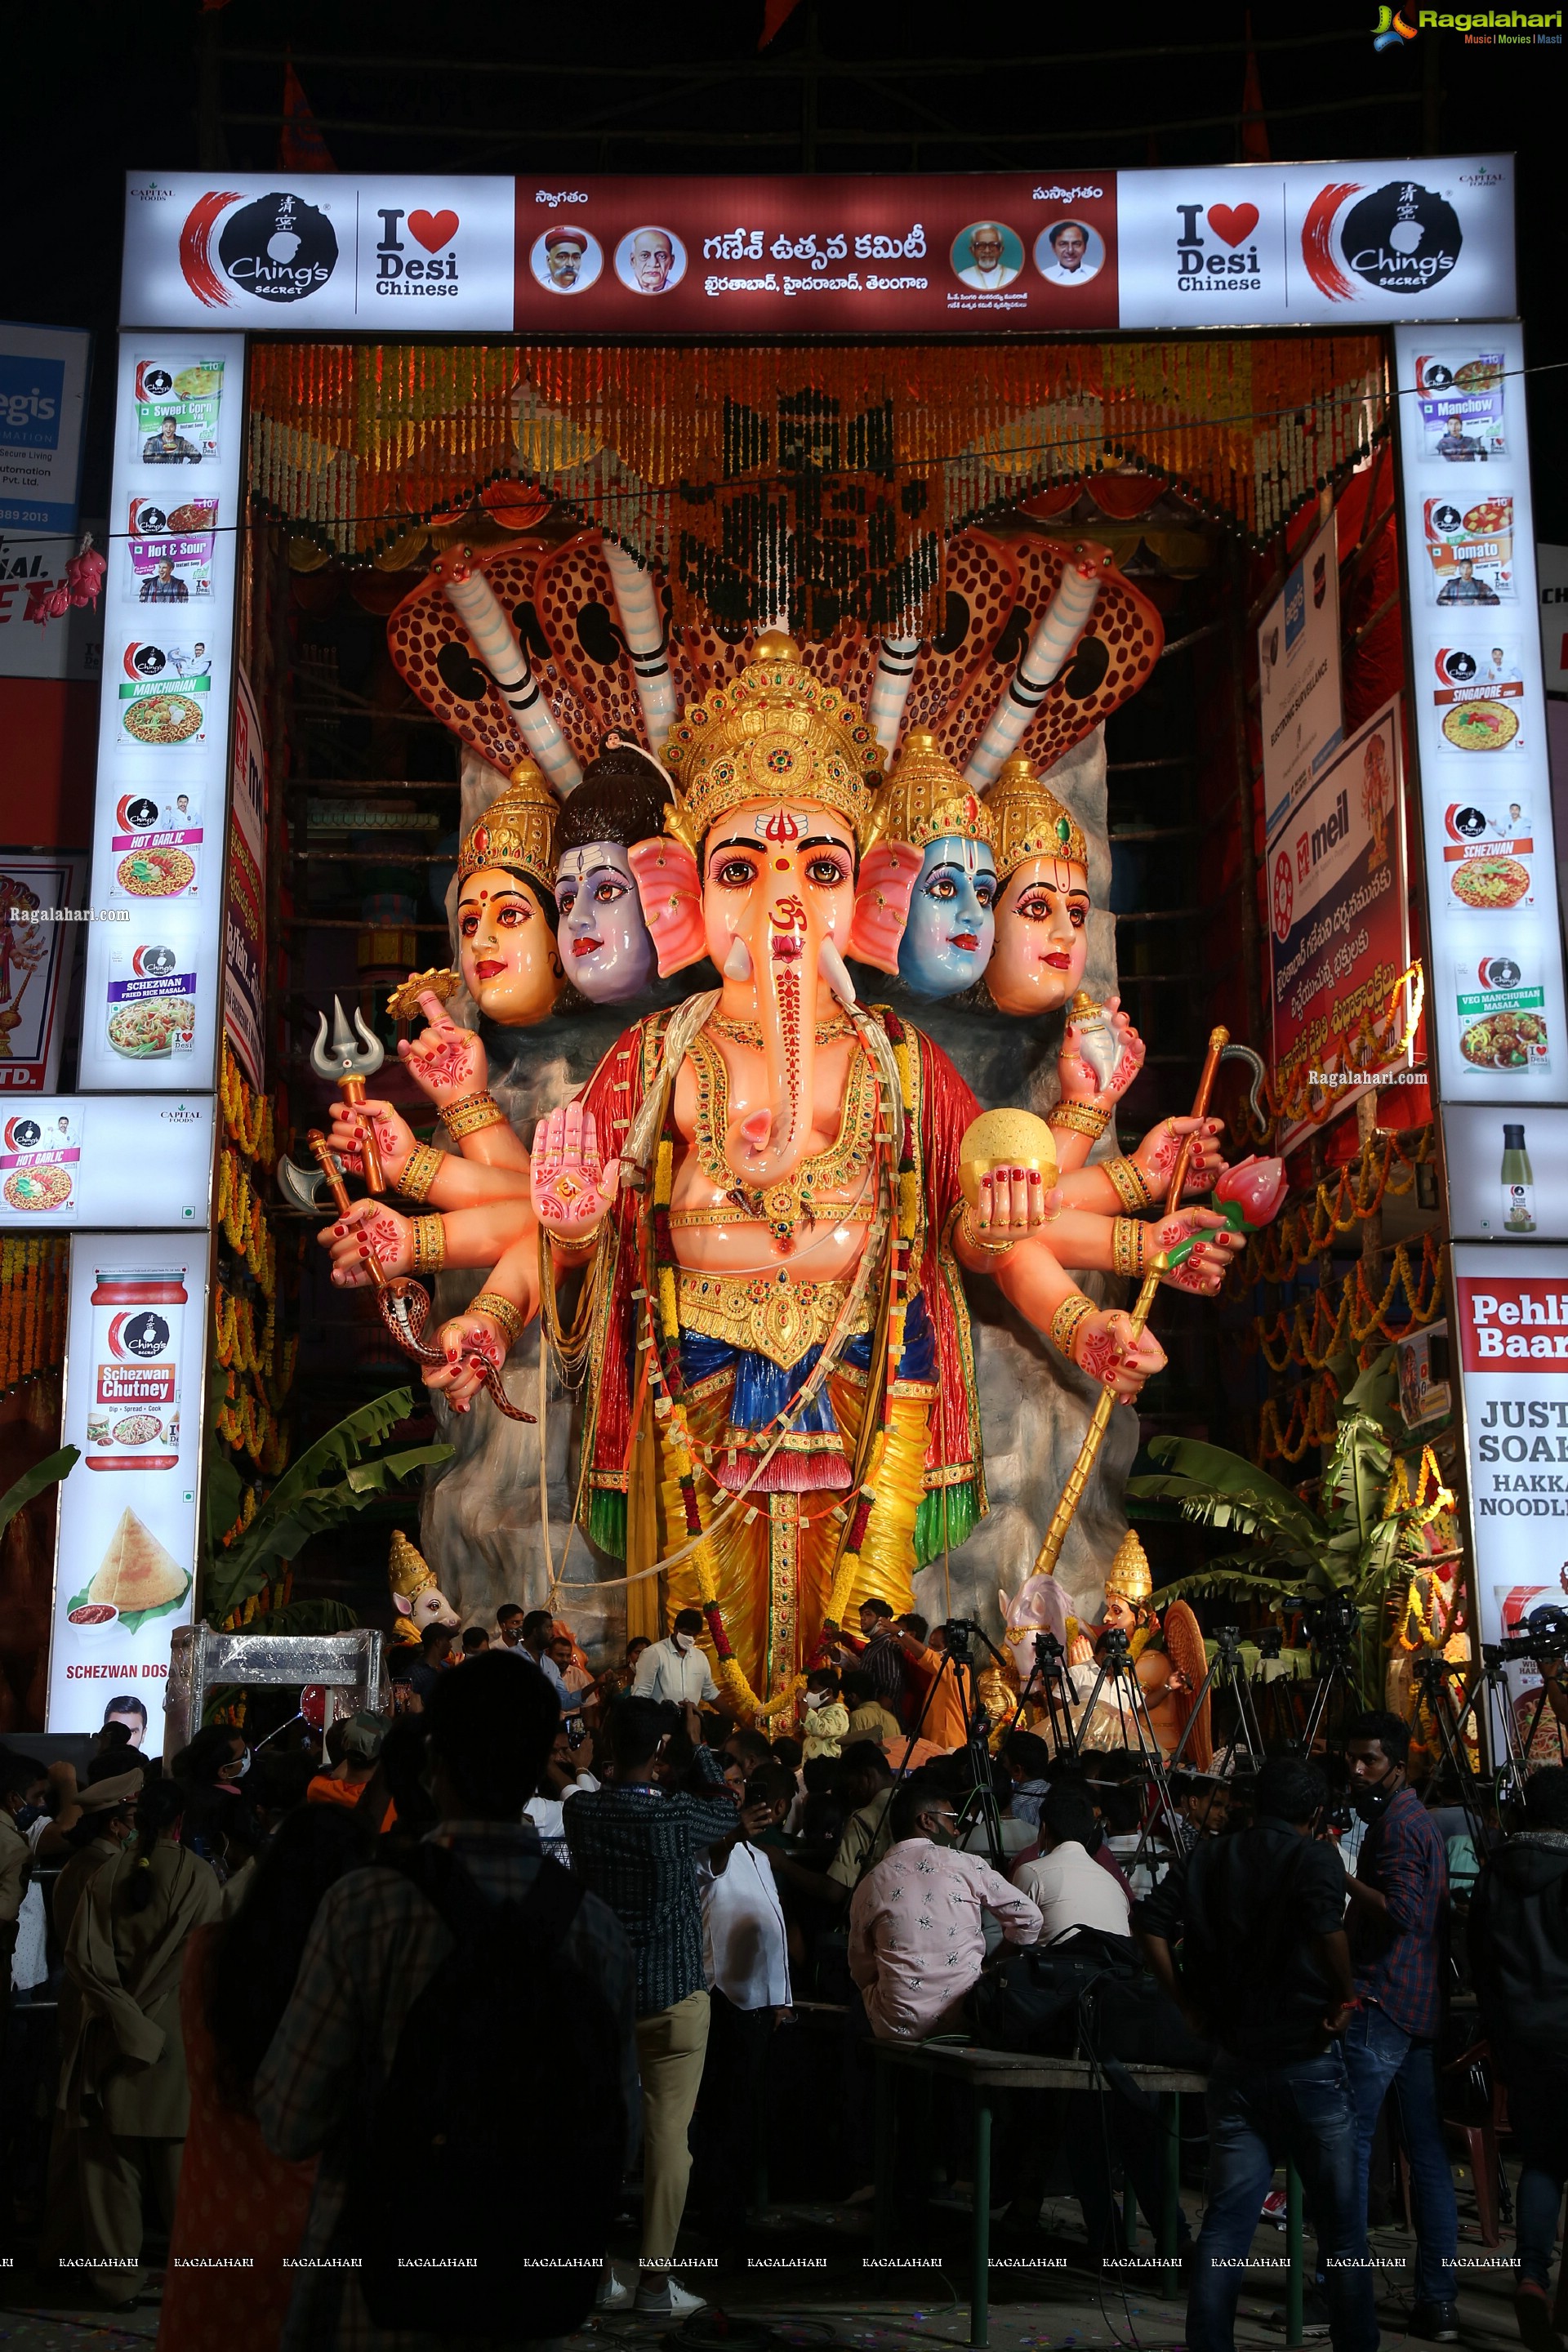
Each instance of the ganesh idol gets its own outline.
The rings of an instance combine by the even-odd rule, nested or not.
[[[664,747],[672,795],[661,831],[631,845],[628,859],[663,977],[710,960],[722,983],[632,1023],[576,1098],[539,1124],[527,1153],[486,1096],[481,1046],[429,999],[430,1025],[407,1054],[458,1151],[422,1148],[384,1104],[340,1112],[333,1146],[351,1153],[359,1116],[376,1118],[389,1178],[422,1212],[410,1219],[367,1202],[324,1234],[339,1283],[363,1282],[366,1253],[396,1273],[443,1265],[484,1269],[484,1288],[439,1333],[446,1361],[425,1372],[430,1389],[461,1411],[476,1397],[475,1352],[499,1361],[535,1312],[564,1364],[583,1377],[579,1517],[590,1538],[638,1578],[658,1573],[667,1605],[702,1608],[729,1694],[742,1711],[767,1713],[792,1703],[822,1628],[872,1594],[909,1608],[915,1570],[969,1529],[986,1507],[965,1283],[993,1279],[1025,1320],[1115,1398],[1131,1403],[1164,1356],[1152,1337],[1085,1296],[1068,1268],[1116,1270],[1134,1219],[1104,1167],[1058,1171],[1050,1132],[1032,1153],[963,1148],[981,1108],[942,1050],[899,1014],[860,1003],[847,960],[893,972],[923,852],[887,832],[879,745],[859,709],[804,667],[788,638],[764,636],[739,677],[684,710]],[[1213,1213],[1193,1207],[1167,1221],[1216,1288],[1232,1240]]]

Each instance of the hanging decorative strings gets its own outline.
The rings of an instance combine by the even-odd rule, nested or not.
[[[64,1360],[68,1298],[69,1241],[66,1236],[6,1235],[0,1238],[0,1397],[60,1367]]]
[[[1165,479],[1200,508],[1259,542],[1367,450],[1388,419],[1388,379],[1375,336],[1059,344],[661,346],[259,345],[252,368],[251,487],[272,509],[344,558],[417,554],[427,520],[462,513],[477,491],[509,477],[534,485],[664,570],[687,604],[742,623],[799,609],[804,591],[821,590],[871,627],[934,612],[946,540],[966,525],[1051,486],[1123,466]]]

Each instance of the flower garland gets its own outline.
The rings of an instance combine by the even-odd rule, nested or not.
[[[1291,1363],[1321,1372],[1333,1358],[1379,1339],[1390,1341],[1436,1319],[1443,1308],[1445,1295],[1444,1245],[1425,1235],[1419,1275],[1413,1272],[1405,1244],[1396,1245],[1388,1283],[1381,1299],[1373,1303],[1361,1264],[1342,1278],[1334,1308],[1328,1304],[1334,1295],[1330,1286],[1320,1284],[1312,1293],[1310,1310],[1303,1298],[1279,1309],[1272,1318],[1257,1318],[1245,1346],[1247,1352],[1259,1351],[1268,1370],[1282,1375]],[[1396,1292],[1403,1293],[1409,1319],[1391,1328],[1386,1319]]]
[[[22,1234],[0,1238],[0,1392],[6,1392],[58,1367],[64,1361],[68,1297],[68,1241],[63,1236]]]
[[[237,1152],[226,1144],[220,1152],[217,1211],[218,1223],[232,1249],[247,1266],[265,1297],[271,1301],[276,1288],[276,1241],[261,1202],[251,1185],[250,1177]]]
[[[1278,1121],[1320,1125],[1335,1113],[1341,1105],[1332,1090],[1311,1084],[1310,1070],[1328,1066],[1372,1074],[1386,1069],[1405,1053],[1420,1024],[1426,997],[1423,964],[1416,961],[1401,972],[1387,990],[1382,1013],[1374,1016],[1364,1004],[1344,1030],[1324,1039],[1309,1058],[1288,1076],[1282,1087],[1270,1075],[1265,1081],[1267,1097]],[[1408,1000],[1401,1015],[1400,998],[1408,987]]]
[[[219,1078],[219,1097],[225,1121],[226,1138],[248,1161],[270,1168],[277,1156],[277,1120],[271,1096],[253,1092],[239,1068],[226,1034],[223,1042]]]

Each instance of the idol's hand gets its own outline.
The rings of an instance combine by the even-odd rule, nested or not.
[[[1101,1383],[1120,1402],[1132,1403],[1149,1377],[1163,1369],[1167,1360],[1163,1350],[1147,1329],[1134,1337],[1131,1317],[1121,1310],[1097,1311],[1081,1321],[1073,1336],[1072,1357],[1079,1368]]]
[[[1217,1139],[1225,1132],[1222,1119],[1185,1117],[1166,1118],[1144,1137],[1131,1155],[1159,1199],[1165,1197],[1183,1140],[1191,1134],[1195,1140],[1184,1189],[1184,1199],[1208,1194],[1226,1165]]]
[[[1218,1293],[1230,1261],[1246,1247],[1246,1235],[1232,1231],[1219,1213],[1205,1208],[1186,1208],[1163,1219],[1150,1228],[1150,1252],[1172,1250],[1195,1234],[1203,1235],[1183,1261],[1160,1277],[1164,1284],[1211,1297]]]
[[[415,1039],[399,1041],[398,1053],[413,1079],[438,1109],[473,1094],[485,1090],[488,1083],[488,1059],[480,1036],[454,1021],[439,998],[427,990],[417,999],[429,1024]]]
[[[1063,1202],[1058,1189],[1047,1190],[1040,1170],[999,1166],[978,1177],[978,1204],[964,1209],[963,1223],[969,1239],[990,1253],[1037,1237],[1059,1212]]]
[[[1110,1080],[1102,1087],[1096,1073],[1078,1051],[1076,1026],[1069,1018],[1058,1058],[1058,1078],[1061,1100],[1091,1104],[1109,1110],[1129,1089],[1142,1066],[1148,1049],[1119,1002],[1119,995],[1111,994],[1103,1006],[1121,1051]]]
[[[356,1202],[344,1217],[321,1230],[317,1239],[331,1253],[332,1284],[343,1287],[363,1287],[374,1280],[367,1265],[373,1255],[387,1275],[403,1275],[412,1270],[414,1255],[411,1221],[373,1198]]]
[[[531,1199],[542,1229],[549,1235],[564,1243],[583,1241],[595,1233],[615,1197],[619,1179],[618,1160],[606,1172],[601,1161],[595,1116],[584,1111],[580,1101],[573,1101],[537,1123],[531,1159]]]
[[[386,1180],[395,1189],[417,1140],[411,1128],[389,1101],[369,1098],[355,1107],[339,1097],[334,1105],[329,1143],[347,1172],[360,1177],[364,1172],[359,1139],[363,1127],[370,1123]]]
[[[426,1388],[445,1397],[455,1412],[466,1412],[483,1381],[483,1372],[475,1360],[482,1360],[500,1370],[508,1354],[508,1342],[490,1316],[469,1310],[443,1323],[436,1338],[445,1355],[443,1367],[427,1367],[422,1375]]]
[[[1068,1663],[1071,1667],[1091,1664],[1094,1658],[1094,1644],[1089,1636],[1081,1633],[1071,1641],[1068,1654]]]

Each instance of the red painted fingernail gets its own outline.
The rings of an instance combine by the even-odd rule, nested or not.
[[[347,1231],[346,1225],[339,1223],[334,1229],[334,1235],[341,1238]]]

